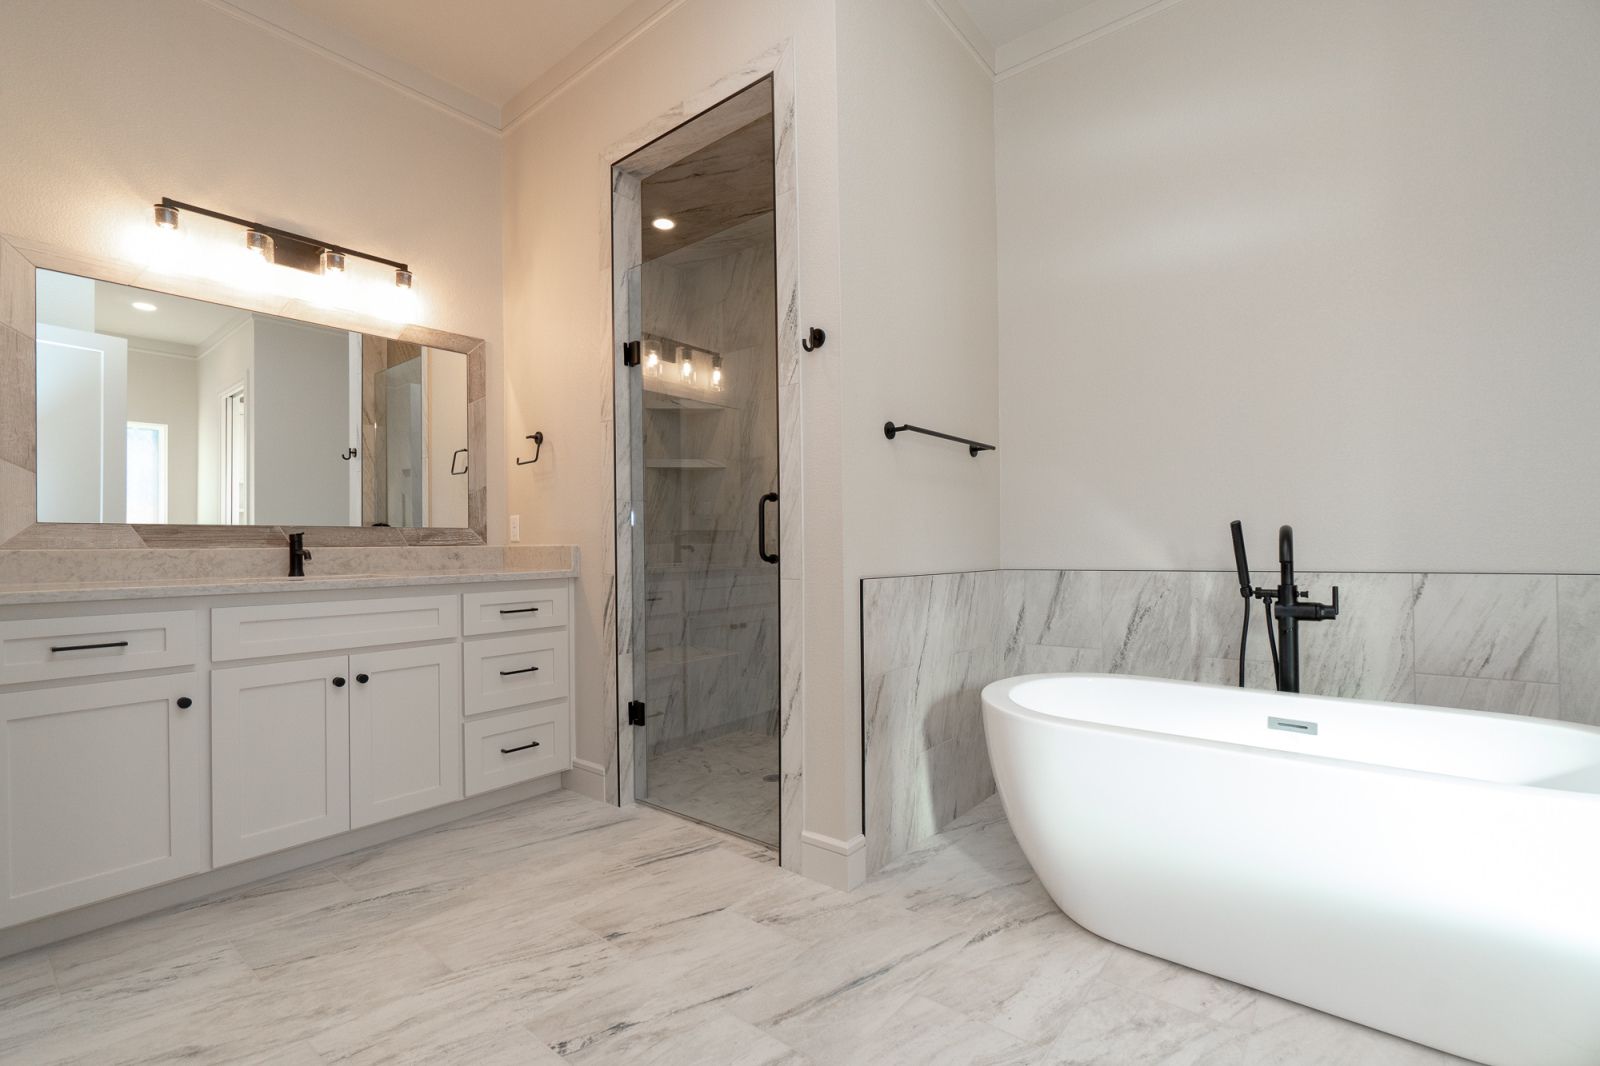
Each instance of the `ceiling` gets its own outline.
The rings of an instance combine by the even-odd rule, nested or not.
[[[998,77],[1056,54],[1174,4],[1180,0],[931,0],[947,17],[951,25]]]
[[[515,115],[518,97],[575,58],[598,53],[656,13],[667,0],[413,0],[211,0],[215,4],[335,54],[498,128]]]
[[[1043,29],[1063,16],[1090,6],[1099,0],[957,0],[960,6],[993,46],[1010,44],[1027,35]]]
[[[774,211],[773,116],[769,113],[642,181],[643,261],[649,261],[690,246]],[[676,224],[672,230],[662,231],[651,225],[655,218],[669,218]]]
[[[236,308],[158,293],[102,281],[95,281],[95,314],[96,332],[128,338],[139,338],[181,348],[194,349],[239,322],[250,317],[250,312]],[[136,301],[154,304],[158,310],[152,312],[136,310],[132,305]]]

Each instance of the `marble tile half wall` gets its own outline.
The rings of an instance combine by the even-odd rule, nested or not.
[[[866,828],[869,870],[876,870],[939,831],[995,791],[981,721],[980,690],[991,681],[1018,674],[1045,672],[1106,672],[1236,685],[1242,606],[1235,574],[1222,572],[1030,570],[973,572],[864,580],[862,586]],[[1311,598],[1326,601],[1331,584],[1342,590],[1339,620],[1302,626],[1302,691],[1324,695],[1486,710],[1600,724],[1600,576],[1455,574],[1305,573],[1298,576]],[[1246,683],[1262,689],[1274,685],[1264,615],[1258,602],[1253,608],[1246,659]],[[1257,585],[1275,584],[1276,574],[1261,573]]]

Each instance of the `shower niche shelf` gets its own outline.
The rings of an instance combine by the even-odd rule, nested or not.
[[[657,411],[674,411],[686,413],[718,413],[732,409],[730,405],[718,403],[701,398],[680,395],[673,393],[646,389],[644,393],[643,405],[646,410]]]
[[[645,466],[650,469],[675,470],[721,470],[726,469],[726,463],[717,460],[694,458],[680,458],[676,459],[646,459]]]

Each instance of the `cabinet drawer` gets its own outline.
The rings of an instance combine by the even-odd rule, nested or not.
[[[431,596],[244,606],[212,610],[212,660],[220,661],[325,652],[331,649],[346,649],[456,638],[460,630],[460,600],[454,596]]]
[[[191,665],[196,661],[196,617],[193,611],[30,619],[0,623],[0,685]]]
[[[567,700],[471,720],[464,725],[465,749],[465,791],[469,796],[570,769],[570,705]]]
[[[464,646],[464,712],[472,715],[568,696],[568,634],[564,629],[469,641]]]
[[[464,593],[463,598],[463,632],[469,636],[562,627],[569,623],[569,589],[563,585],[527,589]]]

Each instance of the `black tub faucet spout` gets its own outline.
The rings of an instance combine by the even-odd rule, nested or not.
[[[1298,625],[1302,622],[1335,620],[1339,613],[1339,591],[1336,585],[1331,590],[1331,603],[1326,604],[1302,599],[1304,593],[1296,587],[1292,526],[1283,525],[1279,532],[1280,583],[1277,588],[1252,588],[1250,584],[1241,523],[1235,520],[1231,526],[1242,597],[1247,599],[1240,653],[1240,686],[1245,682],[1245,645],[1248,634],[1250,599],[1262,599],[1270,623],[1276,625],[1276,641],[1271,627],[1268,631],[1278,691],[1300,692]]]

